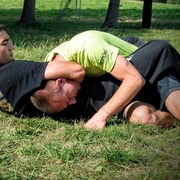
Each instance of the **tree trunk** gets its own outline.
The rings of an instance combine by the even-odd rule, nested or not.
[[[103,27],[114,28],[116,28],[118,25],[119,9],[120,0],[110,0],[107,13],[104,23],[103,22]]]
[[[35,16],[35,0],[24,0],[24,2],[22,14],[20,20],[19,19],[18,24],[33,25],[37,24],[36,23]]]
[[[152,0],[144,0],[143,12],[142,21],[142,27],[145,28],[150,28],[151,26],[151,22],[152,8]]]

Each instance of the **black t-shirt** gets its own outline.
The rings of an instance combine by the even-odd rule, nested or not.
[[[23,60],[13,60],[7,64],[0,67],[0,109],[9,113],[12,113],[16,115],[26,114],[30,115],[31,113],[35,113],[33,107],[33,106],[30,102],[29,96],[38,88],[40,88],[41,85],[43,81],[43,77],[47,63],[47,62],[42,63],[38,62],[29,61]]]

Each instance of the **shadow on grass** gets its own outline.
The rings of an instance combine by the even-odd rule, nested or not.
[[[46,45],[48,41],[49,42],[53,42],[58,44],[59,39],[66,37],[71,37],[83,31],[90,30],[99,30],[103,31],[112,32],[120,37],[124,37],[128,34],[134,34],[139,35],[149,33],[149,29],[145,29],[141,28],[142,10],[138,9],[120,9],[120,15],[119,19],[118,28],[114,29],[103,28],[102,26],[106,15],[107,9],[91,9],[79,10],[69,9],[63,17],[59,18],[60,14],[59,10],[53,9],[48,11],[44,11],[36,10],[36,17],[37,23],[35,26],[31,26],[17,25],[17,23],[20,18],[22,9],[9,9],[9,10],[1,8],[0,11],[0,23],[5,24],[10,35],[14,42],[17,47],[25,41],[24,46],[31,46],[40,42]],[[161,30],[166,29],[171,29],[178,30],[180,29],[178,15],[179,17],[179,13],[178,9],[158,9],[154,9],[153,12],[151,27],[157,29]]]
[[[107,9],[84,9],[86,10],[81,9],[77,10],[73,9],[69,9],[63,16],[64,17],[60,18],[60,11],[56,9],[54,9],[47,11],[42,11],[36,10],[36,17],[37,23],[36,28],[39,28],[39,30],[52,30],[57,29],[61,31],[69,30],[73,30],[74,27],[82,29],[91,29],[97,27],[101,28],[104,21],[106,15]],[[180,29],[179,25],[179,21],[180,13],[179,9],[174,9],[168,8],[166,9],[153,9],[152,12],[152,24],[151,22],[153,28],[162,29],[175,29],[179,30]],[[142,10],[138,9],[120,9],[119,24],[119,29],[133,28],[137,29],[141,28]],[[9,25],[13,25],[14,23],[14,28],[20,28],[16,24],[20,18],[22,9],[0,9],[0,22]],[[24,27],[25,29],[28,27]]]

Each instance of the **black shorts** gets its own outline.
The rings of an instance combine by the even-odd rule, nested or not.
[[[180,81],[178,81],[178,80],[175,76],[171,75],[170,75],[168,76],[167,76],[163,78],[159,81],[158,80],[157,86],[157,90],[160,96],[160,108],[158,109],[162,110],[166,109],[165,106],[165,101],[169,95],[173,92],[177,90],[180,90]]]

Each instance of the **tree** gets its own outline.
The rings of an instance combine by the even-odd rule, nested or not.
[[[105,20],[103,24],[103,27],[116,28],[118,25],[119,9],[120,0],[110,0],[107,13]]]
[[[36,24],[35,15],[35,0],[24,0],[24,2],[22,14],[20,20],[19,19],[18,24],[21,23],[19,24],[34,25]]]
[[[142,27],[145,28],[150,28],[151,26],[151,22],[152,8],[152,0],[144,0],[143,10],[142,23]]]

